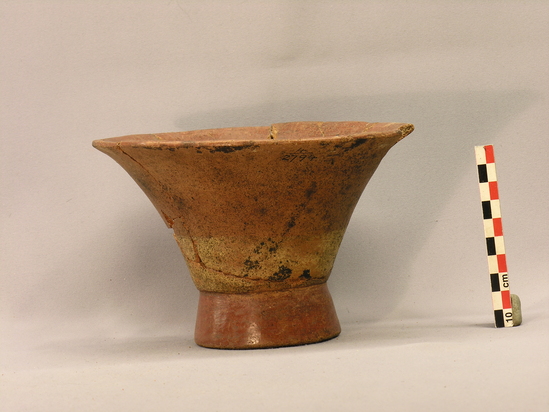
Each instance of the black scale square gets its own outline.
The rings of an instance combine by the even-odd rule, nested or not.
[[[496,255],[496,249],[495,238],[493,237],[488,237],[490,238],[486,238],[487,252],[487,253],[489,256]]]
[[[494,313],[495,317],[495,321],[496,327],[500,328],[501,327],[505,327],[504,321],[504,317],[503,310],[495,310]]]
[[[491,203],[488,199],[488,201],[482,201],[483,218],[486,219],[490,219],[492,218],[492,214]]]
[[[501,290],[500,285],[499,278],[499,274],[497,273],[493,273],[491,274],[490,275],[492,292],[498,292]]]
[[[484,183],[488,182],[487,168],[486,164],[480,164],[482,165],[478,165],[478,169],[479,183]]]

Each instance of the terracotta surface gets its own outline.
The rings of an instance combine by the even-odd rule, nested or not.
[[[322,341],[338,335],[340,330],[326,282],[329,276],[340,244],[353,210],[364,188],[383,157],[392,146],[414,129],[411,124],[350,122],[297,122],[260,127],[216,129],[187,132],[127,136],[94,141],[93,145],[113,158],[131,175],[151,200],[166,223],[171,228],[189,267],[194,283],[201,292],[195,338],[199,345],[220,348],[245,348],[284,346]]]
[[[200,297],[195,336],[195,341],[202,346],[214,348],[263,348],[295,345],[318,342],[332,338],[338,335],[341,329],[327,285],[323,284],[300,288],[291,288],[281,291],[241,294],[201,292]]]

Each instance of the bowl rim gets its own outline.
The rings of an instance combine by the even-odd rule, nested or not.
[[[116,146],[152,148],[160,149],[182,147],[217,146],[244,146],[270,144],[294,144],[298,142],[315,141],[351,140],[359,139],[399,137],[398,141],[414,131],[414,125],[407,123],[394,123],[346,121],[320,122],[308,121],[277,123],[268,126],[231,127],[193,130],[189,131],[127,135],[95,140],[91,143],[98,149]],[[334,133],[339,128],[345,133]]]

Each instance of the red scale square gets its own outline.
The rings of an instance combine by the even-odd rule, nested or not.
[[[498,186],[497,181],[493,181],[495,182],[490,182],[488,183],[489,187],[490,197],[491,200],[495,200],[499,199]]]
[[[493,218],[492,221],[493,221],[494,235],[495,236],[503,236],[502,223],[502,222],[501,218]]]
[[[492,145],[487,145],[489,146],[485,146],[486,163],[493,163],[495,162],[494,155],[494,150]]]
[[[510,295],[510,291],[508,290],[504,290],[506,291],[501,291],[503,309],[508,309],[512,308],[511,300]]]
[[[497,255],[498,269],[499,273],[506,273],[507,271],[506,259],[506,255],[504,254],[500,255]]]

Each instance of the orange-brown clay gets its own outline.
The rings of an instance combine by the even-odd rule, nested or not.
[[[94,141],[93,145],[113,158],[131,175],[151,200],[168,226],[172,228],[196,286],[201,291],[195,337],[199,345],[218,348],[251,348],[285,346],[317,342],[338,336],[340,329],[326,283],[351,214],[364,188],[386,152],[397,142],[414,130],[411,124],[350,122],[295,122],[262,127],[215,129],[187,132],[127,136]]]

